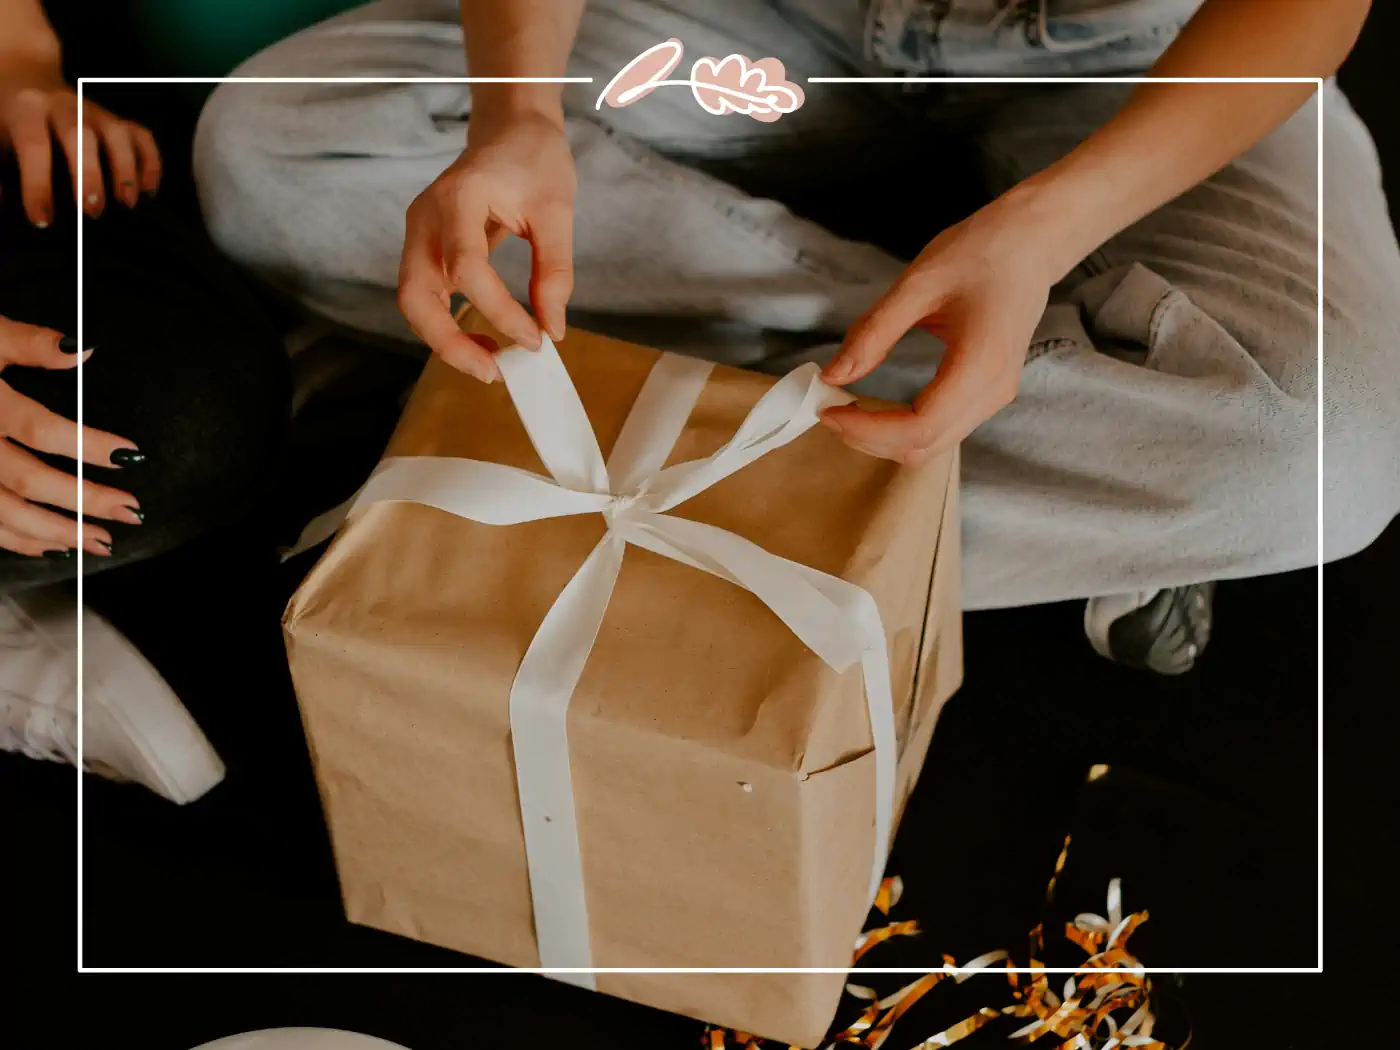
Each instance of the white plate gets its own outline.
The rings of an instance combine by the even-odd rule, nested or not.
[[[202,1045],[192,1050],[407,1050],[403,1046],[365,1035],[336,1030],[303,1028],[284,1028],[235,1035]]]

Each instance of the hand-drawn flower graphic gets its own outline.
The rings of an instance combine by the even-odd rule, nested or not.
[[[697,101],[706,111],[716,115],[739,113],[764,122],[776,121],[783,114],[793,112],[804,103],[804,94],[799,86],[787,80],[785,68],[780,60],[771,57],[752,62],[742,55],[732,54],[722,60],[706,57],[697,59],[691,70],[692,92]]]
[[[614,109],[628,106],[662,86],[688,86],[701,108],[714,115],[742,114],[764,122],[771,122],[799,108],[805,100],[802,88],[787,79],[783,62],[771,57],[753,61],[737,53],[722,59],[702,56],[692,65],[690,80],[666,80],[680,63],[685,48],[680,40],[672,38],[644,51],[620,70],[599,96],[595,108],[600,110],[605,102]]]

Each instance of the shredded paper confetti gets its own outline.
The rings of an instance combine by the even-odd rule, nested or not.
[[[952,1046],[986,1025],[1003,1018],[1025,1019],[1026,1023],[1008,1035],[1009,1042],[1052,1050],[1185,1050],[1186,1043],[1175,1049],[1153,1036],[1152,985],[1142,965],[1126,947],[1130,937],[1148,918],[1147,910],[1123,915],[1121,879],[1110,881],[1105,916],[1085,912],[1064,925],[1064,938],[1089,955],[1057,994],[1042,961],[1047,944],[1042,923],[1029,934],[1028,965],[1016,970],[1010,951],[991,951],[959,966],[952,956],[944,955],[944,968],[930,972],[883,998],[870,986],[847,984],[847,997],[866,1004],[857,1018],[829,1037],[822,1050],[877,1050],[889,1039],[897,1022],[938,985],[948,980],[958,983],[997,964],[1005,965],[1012,1002],[996,1007],[988,1006],[915,1044],[912,1050]],[[741,1032],[709,1026],[704,1033],[704,1050],[779,1050],[778,1044]],[[920,933],[917,921],[901,919],[863,932],[855,945],[853,963],[888,940]],[[885,878],[874,901],[874,909],[887,919],[903,893],[901,879]],[[1068,857],[1071,839],[1067,836],[1046,889],[1046,907],[1053,902],[1056,885]],[[1108,772],[1108,766],[1095,765],[1087,778],[1092,782]]]

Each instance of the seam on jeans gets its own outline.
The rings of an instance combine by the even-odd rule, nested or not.
[[[1170,308],[1182,306],[1192,309],[1225,332],[1226,337],[1237,343],[1239,351],[1252,364],[1254,372],[1268,385],[1271,392],[1284,402],[1293,405],[1308,405],[1312,399],[1299,397],[1284,389],[1275,378],[1263,366],[1253,352],[1240,343],[1210,314],[1203,309],[1185,292],[1171,285],[1152,306],[1148,327],[1148,351],[1143,363],[1145,367],[1152,368],[1157,357],[1160,329]],[[1266,403],[1260,410],[1272,414],[1277,408]]]
[[[1073,347],[1078,345],[1075,340],[1065,337],[1055,337],[1031,343],[1028,349],[1025,364],[1025,366],[1049,352],[1067,347]]]
[[[1186,296],[1174,287],[1169,286],[1154,303],[1149,314],[1148,331],[1148,355],[1146,361],[1150,362],[1156,352],[1160,328],[1169,300],[1179,299],[1189,302]]]

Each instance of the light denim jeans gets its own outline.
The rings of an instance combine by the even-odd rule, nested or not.
[[[1315,564],[1318,552],[1318,388],[1325,378],[1325,557],[1338,558],[1367,546],[1400,510],[1400,261],[1370,137],[1341,94],[1330,84],[1324,95],[1223,171],[1107,242],[1057,287],[1031,344],[1018,399],[969,437],[962,450],[966,605],[970,608],[1018,605],[1275,572]],[[595,79],[564,92],[579,180],[573,322],[774,373],[833,353],[843,331],[904,269],[898,255],[835,233],[737,185],[821,189],[835,172],[863,187],[852,207],[886,215],[892,232],[917,246],[937,232],[917,219],[957,170],[975,173],[985,193],[998,193],[1064,154],[1113,114],[1131,88],[1114,84],[975,86],[916,91],[873,84],[805,85],[807,104],[773,124],[706,114],[684,88],[661,89],[627,109],[594,108],[600,90],[630,58],[671,35],[683,40],[688,56],[778,56],[792,78],[884,72],[1022,75],[1142,71],[1197,6],[1185,0],[1062,0],[1001,5],[991,0],[704,0],[591,0],[568,72]],[[363,331],[408,337],[393,298],[407,204],[461,151],[471,98],[464,85],[225,85],[215,91],[201,120],[194,157],[209,229],[222,249],[320,314]],[[246,76],[458,76],[466,71],[456,0],[378,0],[275,45],[237,71]],[[917,330],[857,389],[908,401],[934,374],[942,347]],[[1318,375],[1318,104],[1325,115],[1325,368]],[[492,258],[515,295],[526,298],[529,246],[512,238]],[[930,158],[918,150],[949,121],[965,133],[965,147]]]

